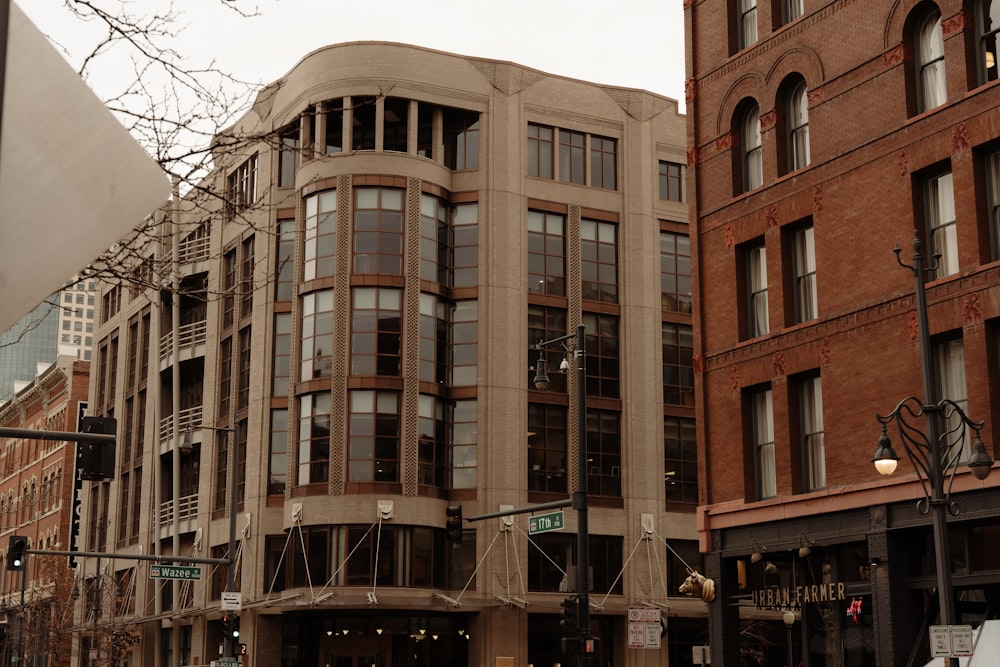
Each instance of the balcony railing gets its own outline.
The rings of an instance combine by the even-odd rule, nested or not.
[[[177,501],[169,500],[161,503],[159,507],[159,523],[161,530],[172,529],[175,520],[180,523],[181,532],[188,532],[194,530],[198,511],[198,495],[181,496]]]
[[[182,434],[186,431],[191,431],[200,427],[202,419],[203,406],[200,405],[180,411],[178,416],[179,426],[179,433]],[[160,434],[161,452],[169,451],[175,435],[173,428],[173,415],[170,415],[160,420],[159,430]]]
[[[200,344],[204,344],[207,337],[207,322],[203,320],[202,321],[180,326],[178,333],[178,345],[180,350],[184,350]],[[173,353],[173,340],[172,333],[169,332],[160,338],[160,362],[166,361]]]

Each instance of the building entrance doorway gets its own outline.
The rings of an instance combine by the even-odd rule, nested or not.
[[[325,654],[329,657],[318,667],[392,667],[391,652],[391,641],[378,637],[354,637],[335,635],[330,638]]]

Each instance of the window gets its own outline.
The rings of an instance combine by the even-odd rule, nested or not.
[[[351,391],[350,396],[350,413],[348,459],[348,482],[399,482],[400,419],[398,394],[390,391]]]
[[[992,261],[1000,260],[1000,150],[994,150],[985,157],[985,166],[988,202],[987,206],[988,220],[992,245]]]
[[[332,366],[334,315],[334,290],[324,290],[302,296],[301,327],[300,381],[304,381],[312,379],[331,376]]]
[[[231,336],[221,340],[219,347],[218,416],[223,417],[228,416],[230,411],[233,356],[233,340]]]
[[[445,140],[445,165],[451,169],[458,170],[467,170],[478,169],[479,149],[479,112],[450,109],[445,109],[443,116],[443,129]]]
[[[812,320],[818,316],[814,230],[813,225],[808,225],[795,231],[792,235],[793,282],[795,322],[804,322]]]
[[[750,394],[751,420],[752,428],[756,499],[761,500],[776,497],[776,481],[772,392],[770,388],[753,390]]]
[[[290,187],[294,185],[295,175],[299,165],[300,152],[299,123],[297,122],[279,133],[280,150],[278,164],[278,187]]]
[[[933,264],[935,255],[940,254],[935,278],[940,278],[958,273],[958,257],[956,219],[952,173],[948,171],[927,178],[925,184],[925,195],[927,234],[928,239],[926,257],[929,265]]]
[[[448,267],[450,274],[450,286],[454,288],[467,287],[474,287],[478,285],[478,203],[454,204],[451,209],[451,224],[449,246],[450,257],[448,263]]]
[[[587,451],[588,491],[593,495],[609,497],[621,497],[622,476],[620,413],[616,411],[593,409],[587,410]]]
[[[528,491],[566,494],[567,490],[567,409],[562,406],[533,403],[529,403],[528,410]]]
[[[443,384],[446,378],[447,358],[447,322],[445,310],[447,305],[436,296],[429,293],[421,292],[420,297],[419,334],[420,338],[419,349],[420,356],[419,367],[419,379],[424,382]]]
[[[663,384],[663,404],[694,407],[693,339],[692,326],[663,322],[662,326]]]
[[[343,126],[344,116],[344,112],[340,100],[331,101],[325,112],[326,118],[325,154],[329,155],[343,152],[344,140]]]
[[[450,458],[449,462],[450,476],[449,487],[453,489],[468,488],[476,488],[477,448],[477,401],[473,399],[456,401],[449,411],[449,418]]]
[[[280,301],[291,301],[293,294],[293,281],[295,226],[294,220],[279,220],[278,224],[277,243],[275,258],[276,264],[274,268],[275,282],[275,300]]]
[[[741,141],[743,191],[748,192],[763,185],[761,133],[758,106],[754,105],[743,114]]]
[[[351,376],[382,376],[399,377],[401,373],[401,349],[402,317],[401,290],[389,288],[359,287],[353,289],[353,301],[351,339]]]
[[[403,233],[403,191],[396,189],[374,188],[357,188],[355,192],[354,251],[354,272],[361,274],[380,274],[402,275]]]
[[[790,171],[804,168],[810,164],[810,155],[808,109],[808,105],[806,85],[804,81],[800,81],[790,91],[786,100],[786,122],[787,126],[788,166]]]
[[[556,296],[565,296],[565,238],[564,233],[565,217],[559,214],[528,210],[528,292]]]
[[[575,592],[577,580],[576,571],[576,537],[570,534],[551,532],[532,536],[535,547],[528,550],[528,591]],[[588,541],[589,558],[592,574],[591,591],[606,591],[612,594],[621,595],[623,590],[622,577],[617,576],[623,569],[623,541],[622,537],[598,535],[591,532]]]
[[[803,0],[782,0],[782,16],[783,24],[786,24],[797,19],[803,15]]]
[[[618,316],[606,315],[585,312],[582,316],[582,322],[585,326],[586,368],[586,394],[590,396],[615,399],[620,397],[619,339]]]
[[[553,157],[554,143],[554,129],[551,127],[533,124],[529,124],[527,131],[527,163],[528,175],[543,178],[553,178],[554,161]]]
[[[418,485],[444,488],[445,484],[447,441],[446,433],[445,410],[443,401],[427,394],[421,394],[419,398],[418,411]]]
[[[222,310],[222,328],[226,329],[232,326],[235,320],[235,307],[237,283],[237,252],[234,247],[225,253],[223,257],[222,278],[223,297]]]
[[[683,191],[683,182],[685,171],[684,166],[680,164],[661,160],[658,164],[659,166],[659,198],[677,202],[684,202]]]
[[[476,386],[478,379],[478,302],[474,300],[457,301],[451,304],[451,314],[449,347],[451,356],[449,364],[449,386]]]
[[[356,151],[375,151],[376,122],[376,98],[372,96],[356,96],[350,98],[352,119],[352,149]]]
[[[299,396],[298,460],[298,472],[297,481],[298,485],[327,482],[329,478],[330,416],[331,395],[329,391]]]
[[[738,18],[739,31],[738,29],[739,40],[738,45],[740,49],[744,49],[754,44],[757,40],[757,0],[737,0],[739,13]]]
[[[407,138],[408,122],[409,100],[389,97],[384,100],[383,151],[407,152]]]
[[[617,225],[610,223],[584,219],[581,222],[581,254],[582,298],[584,299],[609,303],[618,303],[617,274]]]
[[[255,265],[254,258],[254,237],[250,236],[242,242],[241,247],[240,303],[240,318],[247,318],[252,312],[253,299],[254,289],[253,274]]]
[[[231,173],[227,178],[227,191],[228,197],[227,208],[230,218],[252,205],[256,200],[257,193],[256,189],[257,173],[257,155],[254,154]]]
[[[979,0],[976,7],[977,34],[979,45],[979,80],[981,84],[998,79],[997,48],[997,36],[1000,31],[1000,0]]]
[[[567,331],[566,311],[561,309],[529,304],[528,309],[528,333],[529,359],[532,365],[528,369],[525,386],[532,387],[534,375],[534,362],[543,354],[548,356],[550,352],[537,350],[533,348],[539,341],[550,340],[557,337],[566,335]],[[550,384],[547,393],[551,394],[558,393],[565,394],[567,390],[566,374],[561,373],[549,373]],[[558,368],[558,361],[554,367]]]
[[[251,327],[247,326],[239,330],[238,343],[239,347],[238,356],[237,399],[237,410],[245,410],[249,405],[249,398],[251,367]]]
[[[565,130],[559,130],[559,159],[560,181],[581,184],[585,184],[585,147],[586,137],[584,133]]]
[[[921,113],[945,103],[947,95],[945,77],[944,47],[940,14],[935,8],[922,20],[917,30],[916,61],[918,84],[918,109]]]
[[[819,375],[802,379],[798,383],[799,417],[804,492],[815,491],[826,487],[826,475],[821,381]]]
[[[420,236],[420,279],[443,285],[447,284],[447,252],[449,212],[446,203],[435,197],[425,194],[421,194]]]
[[[750,247],[745,250],[747,297],[747,334],[750,339],[769,333],[766,247],[762,244]]]
[[[283,495],[285,491],[287,472],[287,447],[289,414],[287,409],[277,409],[271,411],[271,417],[269,446],[268,495]]]
[[[664,471],[665,495],[668,506],[674,503],[696,506],[698,502],[698,480],[696,434],[694,419],[669,416],[664,416]]]
[[[968,398],[965,368],[964,345],[961,336],[936,338],[932,342],[935,378],[937,385],[939,399],[948,399],[955,402],[965,412],[968,408]],[[959,462],[968,461],[972,453],[971,440],[966,433],[960,444],[961,454]],[[950,432],[961,427],[961,418],[956,414],[952,414],[944,426]]]
[[[333,276],[335,272],[336,242],[336,222],[337,194],[336,190],[329,190],[305,197],[305,207],[303,245],[303,280],[312,280],[319,277]],[[284,264],[288,264],[287,273],[287,298],[291,298],[291,271],[292,257],[290,244],[294,241],[294,229],[279,228],[279,255],[283,247],[288,256],[279,256],[279,262],[282,262],[278,279],[280,288],[285,268]]]
[[[590,152],[591,166],[591,186],[613,190],[616,190],[616,159],[617,143],[615,139],[592,135]]]
[[[691,314],[691,274],[690,241],[688,235],[664,231],[660,232],[661,305],[662,311]]]

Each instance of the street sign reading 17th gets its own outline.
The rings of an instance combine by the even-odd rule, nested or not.
[[[528,535],[563,529],[564,525],[564,512],[561,510],[558,511],[529,517],[528,524]]]
[[[153,579],[168,579],[197,580],[201,580],[201,568],[190,566],[176,566],[154,565],[149,568],[149,576]]]

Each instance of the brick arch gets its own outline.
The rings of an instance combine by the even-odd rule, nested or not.
[[[821,59],[813,49],[804,47],[793,47],[776,59],[766,76],[766,89],[768,97],[772,104],[777,106],[781,89],[791,75],[800,75],[806,83],[807,90],[812,91],[823,84],[825,77]]]
[[[766,86],[765,77],[758,72],[749,72],[732,83],[726,92],[720,105],[716,120],[716,137],[721,136],[731,132],[734,115],[746,99],[750,98],[756,101],[762,115],[770,109],[765,108],[766,100],[764,93]]]
[[[889,11],[884,28],[884,49],[887,51],[901,44],[909,44],[912,29],[913,17],[932,7],[937,7],[943,19],[947,16],[946,9],[942,7],[942,3],[931,0],[896,0]]]

